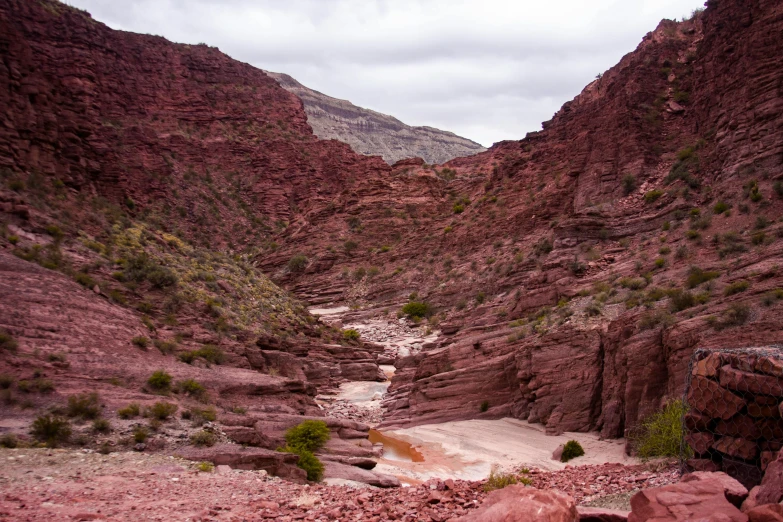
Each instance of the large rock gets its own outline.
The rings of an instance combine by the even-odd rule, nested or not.
[[[771,503],[778,503],[783,501],[783,456],[779,452],[777,460],[770,463],[767,467],[760,485],[755,493],[755,503],[759,505]]]
[[[296,481],[302,482],[306,481],[306,472],[296,466],[299,458],[296,454],[278,452],[261,448],[254,448],[228,444],[220,444],[206,448],[188,447],[177,450],[177,455],[183,458],[194,461],[207,461],[217,465],[227,465],[234,469],[253,470],[265,470],[270,474]]]
[[[628,522],[655,522],[699,520],[721,522],[747,522],[748,518],[737,507],[748,494],[747,490],[735,480],[724,473],[697,472],[687,475],[678,483],[642,491],[633,496],[631,500],[632,513],[628,516]]]
[[[324,465],[324,473],[323,477],[326,479],[340,479],[363,483],[378,487],[386,488],[393,487],[400,487],[401,483],[396,477],[371,471],[355,466],[321,458]]]
[[[489,494],[484,501],[479,509],[459,519],[460,522],[575,522],[579,520],[579,516],[574,500],[563,493],[553,490],[539,490],[520,485],[512,485]]]
[[[746,404],[745,400],[720,386],[717,382],[701,377],[694,377],[688,395],[688,403],[693,409],[707,414],[712,417],[726,420],[737,414]]]
[[[750,522],[783,522],[783,505],[776,503],[770,504],[761,505],[747,511],[746,513]]]
[[[630,513],[629,511],[625,511],[605,508],[597,508],[593,507],[577,506],[580,522],[626,522]]]

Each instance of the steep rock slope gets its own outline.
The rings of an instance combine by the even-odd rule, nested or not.
[[[357,153],[369,155],[379,155],[390,164],[407,158],[420,157],[430,164],[442,164],[456,157],[467,156],[486,150],[482,145],[449,132],[425,126],[411,127],[391,116],[356,106],[347,101],[334,98],[308,88],[287,74],[266,72],[279,82],[282,87],[298,96],[304,104],[309,123],[317,136],[323,139],[335,139],[348,143]]]
[[[387,403],[386,426],[399,426],[455,419],[509,415],[544,423],[550,431],[600,429],[605,436],[620,436],[668,399],[682,394],[690,355],[696,347],[754,345],[777,341],[781,334],[781,201],[782,128],[780,38],[781,5],[770,1],[744,2],[708,2],[706,11],[685,22],[663,21],[640,45],[562,108],[542,130],[516,142],[500,142],[484,153],[451,161],[441,170],[413,162],[398,163],[387,180],[361,179],[316,221],[302,215],[278,240],[280,248],[262,262],[274,277],[306,299],[346,301],[394,314],[413,292],[436,307],[432,328],[446,322],[450,333],[433,348],[400,362]],[[279,268],[296,252],[311,260],[302,275]]]

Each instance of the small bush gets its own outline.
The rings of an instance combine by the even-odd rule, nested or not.
[[[10,375],[4,374],[0,374],[0,389],[4,389],[3,390],[11,388],[15,382],[15,378]]]
[[[67,415],[70,417],[80,417],[84,419],[95,419],[99,417],[101,409],[100,402],[100,396],[96,393],[72,395],[68,399]]]
[[[147,410],[147,414],[151,417],[158,420],[166,420],[176,412],[178,408],[175,404],[164,402],[157,402]]]
[[[660,269],[666,266],[666,259],[661,257],[660,257],[656,259],[655,258],[654,264],[656,268]]]
[[[561,462],[567,462],[572,459],[578,457],[583,456],[585,453],[582,447],[578,441],[574,440],[569,440],[565,445],[561,457]]]
[[[323,476],[324,467],[320,460],[311,452],[301,448],[285,448],[284,451],[297,454],[300,457],[296,465],[307,472],[307,480],[317,482],[321,480]]]
[[[160,391],[169,390],[172,380],[172,376],[163,370],[156,370],[150,377],[147,382],[147,383],[152,389]]]
[[[623,177],[622,181],[623,187],[623,191],[626,196],[630,194],[635,190],[637,186],[637,182],[636,177],[632,174],[628,174]]]
[[[732,283],[725,288],[724,293],[725,296],[730,296],[746,291],[750,287],[750,283],[746,280],[737,281]]]
[[[98,418],[94,420],[92,428],[94,432],[102,433],[106,433],[110,432],[112,428],[110,423],[107,419],[103,418]]]
[[[0,447],[12,449],[17,447],[19,445],[16,436],[12,434],[4,434],[0,439]]]
[[[203,385],[202,385],[197,381],[193,379],[186,379],[177,383],[177,389],[181,392],[192,396],[199,397],[203,395],[206,391]]]
[[[649,191],[644,195],[644,199],[647,204],[652,203],[656,201],[663,195],[663,191],[661,190],[656,189]]]
[[[132,338],[131,342],[136,346],[142,349],[146,350],[149,344],[149,340],[147,337],[141,336],[137,336],[133,338]]]
[[[681,398],[667,403],[661,411],[652,414],[643,419],[637,428],[631,431],[629,438],[632,446],[636,453],[643,459],[658,457],[678,457],[683,443],[684,430],[682,424],[683,415],[687,412],[687,407]]]
[[[95,287],[97,283],[92,277],[85,273],[79,271],[74,277],[75,281],[81,285],[86,287],[91,288]]]
[[[669,296],[671,300],[671,308],[673,312],[678,312],[694,306],[697,304],[696,298],[690,291],[679,289],[674,289],[669,292]]]
[[[485,401],[482,402],[480,406],[480,412],[483,412],[481,413],[488,411],[489,407],[489,402],[485,400]]]
[[[118,416],[123,419],[127,419],[139,416],[141,411],[139,404],[135,403],[129,403],[126,407],[121,409],[117,411]]]
[[[206,408],[191,408],[182,412],[182,419],[191,419],[194,426],[200,426],[207,422],[213,422],[216,420],[217,412],[213,407],[208,407]]]
[[[205,462],[200,462],[197,466],[198,471],[208,473],[212,472],[214,469],[214,464],[210,462],[204,461]]]
[[[343,337],[345,340],[352,341],[358,341],[360,338],[360,332],[354,329],[345,329],[347,330],[343,330]]]
[[[303,449],[310,452],[318,451],[330,438],[330,432],[326,423],[322,421],[312,420],[307,420],[294,427],[287,430],[285,434],[285,440],[288,447],[296,449]]]
[[[638,324],[639,330],[645,330],[652,329],[658,326],[663,326],[665,327],[670,326],[674,323],[674,319],[666,310],[651,310],[641,315]]]
[[[643,278],[636,278],[624,277],[619,280],[620,286],[632,290],[641,290],[647,286],[647,280]]]
[[[146,428],[142,426],[138,426],[134,431],[133,437],[135,442],[140,444],[145,442],[149,436],[149,432]]]
[[[288,268],[290,272],[295,273],[300,273],[304,271],[308,263],[308,259],[305,255],[301,254],[297,254],[290,259],[288,263]]]
[[[719,201],[719,202],[715,204],[713,208],[713,212],[716,214],[721,214],[731,209],[731,205],[722,201]]]
[[[224,354],[222,350],[216,346],[208,344],[197,350],[183,353],[179,355],[180,360],[190,365],[195,359],[200,357],[213,364],[221,364],[224,359]]]
[[[721,274],[716,271],[705,271],[698,267],[694,266],[689,269],[689,270],[686,282],[687,287],[691,289],[711,280],[718,278]]]
[[[56,416],[44,415],[37,418],[33,423],[31,429],[31,434],[38,440],[45,443],[50,447],[55,447],[59,444],[65,442],[70,438],[72,431],[70,425],[67,420],[61,418]]]
[[[0,350],[5,350],[14,353],[17,351],[18,345],[17,341],[13,337],[10,333],[4,330],[0,329]]]
[[[200,447],[204,446],[209,447],[213,446],[217,441],[217,437],[214,433],[204,430],[202,430],[190,436],[190,441],[194,446],[198,446]]]
[[[733,303],[722,313],[720,319],[712,320],[711,324],[715,329],[720,330],[735,326],[739,326],[746,323],[750,317],[751,309],[746,303]]]
[[[430,304],[426,302],[418,301],[411,301],[402,307],[402,313],[410,318],[428,318],[432,316],[434,312]]]
[[[519,483],[518,479],[514,474],[504,473],[500,472],[497,466],[493,466],[489,476],[482,489],[486,492],[492,491],[504,488],[510,485],[513,485]]]

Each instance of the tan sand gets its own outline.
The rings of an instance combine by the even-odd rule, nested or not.
[[[376,471],[397,475],[404,482],[413,484],[433,477],[478,480],[486,478],[494,465],[508,470],[522,466],[536,467],[547,470],[563,469],[567,464],[551,459],[552,452],[560,445],[572,439],[579,441],[585,451],[585,456],[571,460],[568,464],[575,465],[614,463],[635,464],[639,461],[624,454],[625,443],[624,439],[600,440],[597,433],[568,433],[558,436],[545,435],[543,426],[509,418],[497,420],[474,420],[450,422],[383,432],[387,436],[409,442],[424,455],[424,462],[406,462],[382,459]]]

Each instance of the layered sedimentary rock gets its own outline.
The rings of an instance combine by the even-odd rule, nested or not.
[[[486,150],[482,145],[449,132],[426,126],[411,127],[391,116],[355,106],[348,101],[334,98],[308,88],[286,74],[268,72],[282,87],[298,96],[302,101],[310,124],[316,136],[322,139],[334,139],[347,143],[358,153],[368,155],[378,155],[391,164],[403,159],[419,157],[431,164],[442,164],[457,157],[468,156]]]

